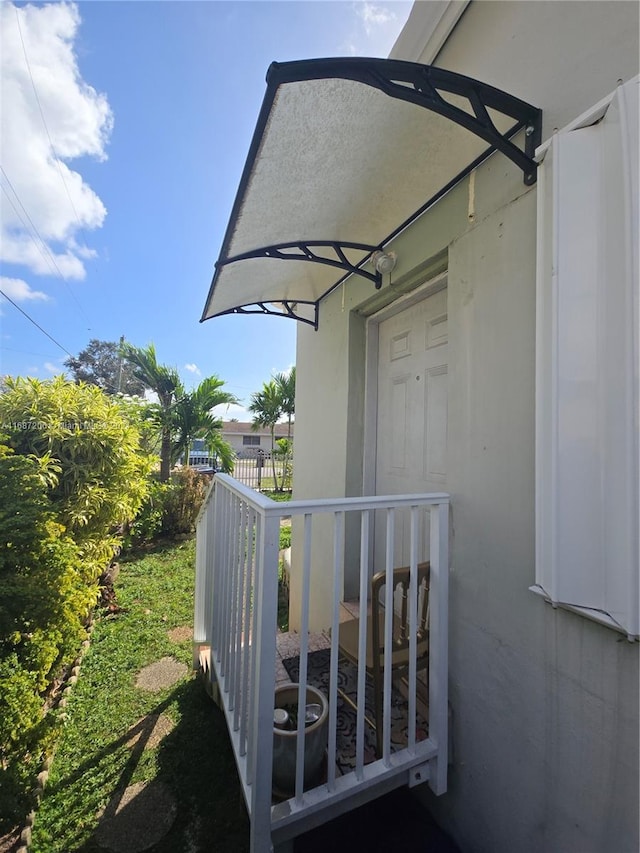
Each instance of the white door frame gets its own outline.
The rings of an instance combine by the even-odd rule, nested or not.
[[[409,293],[398,298],[367,319],[366,328],[365,386],[364,448],[363,461],[363,495],[376,495],[377,426],[378,368],[379,344],[379,327],[382,322],[446,288],[448,281],[448,270],[428,280]]]

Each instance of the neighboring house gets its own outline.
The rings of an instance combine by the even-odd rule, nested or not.
[[[271,452],[271,433],[269,428],[258,427],[254,429],[251,422],[224,421],[222,429],[222,438],[231,445],[238,456],[255,455],[259,449],[265,452]],[[276,440],[288,437],[288,423],[280,423],[275,426],[274,435]],[[290,430],[293,438],[293,423]]]
[[[452,746],[446,792],[437,798],[424,784],[414,790],[466,853],[635,853],[639,848],[639,466],[638,117],[639,5],[633,2],[417,2],[391,56],[433,67],[429,73],[383,61],[291,63],[270,68],[269,87],[204,314],[260,312],[298,319],[294,499],[434,493],[450,494],[449,696]],[[331,625],[333,551],[322,536],[312,537],[310,629]],[[366,538],[345,525],[344,598],[357,594],[358,548],[367,555]],[[293,623],[304,584],[305,555],[294,545],[303,525],[295,517],[291,585]],[[384,524],[374,519],[371,570],[384,564]],[[403,519],[396,522],[395,562],[409,562],[410,550]],[[412,545],[428,554],[428,529]],[[313,452],[319,445],[333,447],[328,459]]]
[[[259,428],[254,431],[251,422],[243,422],[230,421],[222,423],[222,438],[229,443],[239,458],[254,457],[260,450],[267,454],[271,449],[271,434],[269,428]],[[190,455],[190,465],[209,465],[213,461],[210,456],[204,439],[194,439],[191,446]],[[288,424],[276,424],[274,433],[276,443],[278,439],[288,437]],[[294,428],[291,424],[291,437],[293,437]]]

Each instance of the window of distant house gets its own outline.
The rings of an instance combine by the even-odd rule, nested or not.
[[[244,435],[243,438],[243,446],[260,446],[260,436],[256,435]]]
[[[638,79],[636,77],[539,148],[537,309],[536,404],[536,583],[532,590],[544,596],[553,606],[566,608],[637,638],[640,633],[638,528],[639,486],[637,412],[639,392],[637,366],[640,293],[638,282]]]

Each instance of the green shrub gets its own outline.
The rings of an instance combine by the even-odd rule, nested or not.
[[[121,540],[121,530],[136,514],[145,499],[154,458],[140,447],[140,433],[122,401],[107,397],[97,386],[76,385],[60,377],[45,383],[34,379],[7,379],[0,400],[0,422],[7,439],[0,449],[0,813],[17,818],[34,780],[30,776],[46,745],[52,715],[42,716],[44,694],[65,663],[75,658],[82,634],[82,627],[97,599],[99,577],[111,562]]]
[[[279,539],[279,546],[280,550],[288,549],[291,545],[291,526],[281,526],[280,530]]]
[[[17,454],[56,459],[61,471],[50,495],[62,522],[71,531],[81,534],[109,530],[134,517],[146,494],[148,475],[155,460],[140,450],[140,433],[128,418],[123,404],[103,393],[98,387],[68,382],[62,377],[43,382],[32,378],[7,379],[7,392],[0,396],[0,417],[8,434],[8,443]]]
[[[134,520],[130,526],[124,541],[125,547],[136,546],[146,542],[151,542],[163,532],[163,521],[165,513],[165,507],[172,490],[171,484],[161,482],[157,480],[151,480],[147,496]]]
[[[119,543],[118,530],[134,518],[143,502],[149,486],[149,475],[155,460],[140,447],[140,432],[124,402],[109,397],[96,386],[70,383],[61,376],[45,382],[31,378],[6,379],[6,390],[0,397],[0,421],[8,435],[8,443],[17,454],[35,457],[48,464],[54,462],[56,469],[49,468],[49,499],[58,519],[79,547],[87,583],[92,584],[109,563]]]
[[[162,529],[163,534],[169,536],[192,533],[195,528],[195,521],[211,481],[204,475],[192,468],[186,467],[173,472],[171,479],[170,490],[165,499]]]
[[[0,444],[0,815],[19,816],[33,781],[32,774],[46,746],[44,735],[50,728],[51,719],[42,717],[43,695],[63,661],[69,661],[76,653],[82,634],[82,623],[95,600],[97,587],[87,587],[76,546],[54,519],[47,496],[47,487],[37,460],[12,455]]]
[[[49,721],[43,718],[41,701],[36,690],[33,676],[20,665],[16,654],[0,660],[0,828],[8,829],[25,814],[28,808],[28,794],[43,757],[46,742],[42,731]]]

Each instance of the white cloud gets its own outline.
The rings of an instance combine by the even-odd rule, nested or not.
[[[240,404],[221,404],[213,409],[214,415],[225,421],[229,421],[233,418],[241,422],[250,422],[253,416],[249,411]]]
[[[12,3],[0,3],[1,58],[0,73],[2,77],[4,115],[12,118],[2,123],[3,195],[0,241],[3,261],[25,266],[36,274],[56,274],[56,266],[65,277],[79,279],[85,276],[84,260],[94,255],[76,235],[84,229],[95,229],[103,224],[106,210],[100,198],[68,164],[72,159],[88,155],[104,161],[113,119],[107,99],[84,81],[78,68],[74,45],[81,17],[75,4],[60,3],[16,8]],[[45,244],[32,236],[31,220]]]
[[[376,28],[392,23],[396,20],[396,15],[391,10],[370,3],[365,1],[358,5],[358,14],[363,22],[366,33],[369,37]]]
[[[184,365],[184,368],[188,371],[198,376],[202,375],[200,370],[195,363],[188,363]]]
[[[409,0],[388,0],[383,4],[372,3],[367,0],[357,0],[352,4],[353,20],[350,31],[346,33],[342,48],[345,53],[352,55],[387,57],[395,42],[409,14],[412,4]]]
[[[64,368],[51,362],[44,362],[44,368],[49,372],[56,375],[64,372]]]
[[[50,298],[43,292],[32,289],[28,283],[21,279],[11,278],[2,276],[0,279],[0,289],[11,299],[16,302],[20,302],[32,300],[40,300],[45,301]]]

